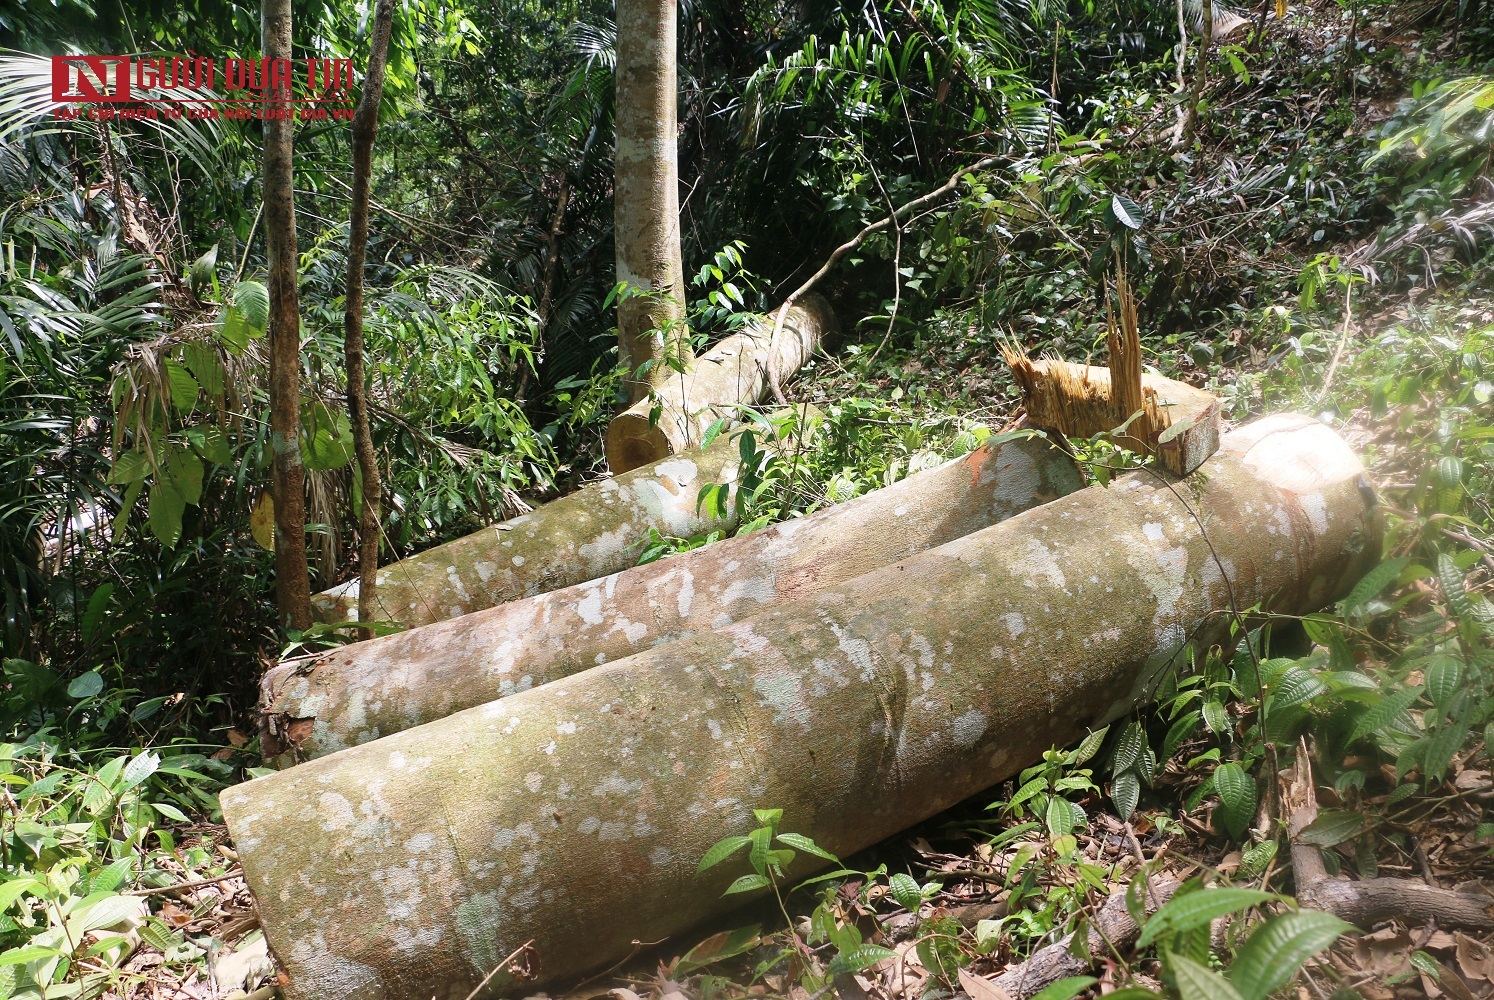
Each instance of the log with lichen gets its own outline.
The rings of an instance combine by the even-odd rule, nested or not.
[[[641,942],[664,939],[743,900],[720,893],[743,869],[726,864],[699,874],[699,859],[717,840],[753,829],[753,807],[783,809],[782,825],[844,857],[1012,775],[1054,744],[1064,744],[1146,702],[1191,646],[1227,638],[1231,607],[1302,615],[1335,600],[1378,558],[1373,496],[1357,458],[1331,430],[1307,417],[1268,418],[1231,435],[1198,474],[1176,484],[1147,469],[1077,492],[973,534],[718,630],[685,639],[223,791],[220,802],[269,941],[287,973],[289,1000],[368,998],[461,1000],[495,969],[485,994],[536,988],[615,963]],[[517,984],[500,960],[532,940],[541,981]],[[801,854],[791,873],[807,872],[817,862]]]
[[[1080,476],[1071,458],[1043,438],[1029,434],[996,438],[966,456],[825,510],[607,577],[313,657],[289,661],[268,672],[262,686],[262,753],[282,766],[369,741],[695,633],[721,627],[782,602],[804,596],[980,529],[1080,488]]]
[[[614,478],[602,479],[532,511],[382,567],[378,573],[379,619],[413,627],[448,619],[600,577],[636,564],[651,528],[665,535],[684,537],[736,526],[736,500],[720,505],[698,505],[701,487],[713,483],[736,483],[739,464],[738,443],[725,434],[706,449],[689,451]],[[313,597],[313,608],[319,620],[333,622],[357,619],[358,583],[356,579]]]
[[[782,373],[794,372],[804,365],[835,325],[834,313],[825,298],[810,294],[789,310],[775,338],[773,317],[752,323],[739,333],[727,337],[695,359],[683,372],[669,372],[652,380],[654,392],[611,420],[605,435],[605,456],[613,474],[629,471],[698,445],[712,423],[722,419],[733,421],[740,415],[740,406],[761,402],[769,389],[769,366]]]

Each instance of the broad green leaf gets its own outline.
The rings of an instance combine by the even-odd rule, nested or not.
[[[256,338],[263,335],[266,330],[269,316],[269,300],[267,288],[260,282],[251,280],[238,282],[234,288],[233,302],[250,330],[251,336]]]
[[[210,291],[215,271],[219,248],[216,244],[191,264],[188,274],[188,279],[194,291],[203,292]]]
[[[121,453],[114,458],[107,481],[112,484],[125,484],[137,482],[144,479],[149,472],[149,466],[145,455],[140,451],[130,450]]]
[[[837,857],[819,846],[810,838],[798,833],[782,833],[776,835],[775,839],[779,842],[786,844],[800,851],[834,862],[840,862]]]
[[[161,758],[156,754],[149,751],[144,751],[132,759],[125,767],[122,773],[118,791],[123,792],[135,787],[153,774],[159,766]]]
[[[674,972],[684,974],[695,971],[715,962],[738,956],[756,947],[760,942],[760,925],[755,925],[716,933],[698,943],[681,958]]]
[[[1031,1000],[1070,1000],[1099,981],[1093,976],[1075,976],[1061,979],[1044,988],[1033,996]]]
[[[1143,948],[1165,936],[1206,926],[1215,919],[1278,899],[1277,895],[1257,890],[1229,887],[1203,889],[1172,898],[1146,922],[1136,947]]]
[[[76,939],[90,931],[114,926],[142,913],[142,900],[138,897],[110,894],[74,911],[69,917],[66,925]]]
[[[1390,584],[1398,578],[1402,570],[1412,562],[1407,556],[1383,561],[1367,573],[1355,586],[1344,602],[1344,607],[1348,614],[1355,615],[1362,614],[1367,604]]]
[[[1094,757],[1100,748],[1109,730],[1109,725],[1096,731],[1089,733],[1075,750],[1072,756],[1071,763],[1076,765],[1085,763]]]
[[[751,842],[751,838],[744,835],[726,837],[719,841],[706,851],[700,862],[697,871],[704,872],[732,855]]]
[[[201,388],[210,397],[215,399],[223,395],[225,388],[225,378],[223,369],[217,354],[208,344],[198,341],[191,341],[182,346],[182,362]]]
[[[92,893],[115,891],[133,871],[136,863],[136,857],[128,856],[115,861],[101,871],[91,880],[90,889]]]
[[[109,761],[86,782],[82,803],[85,812],[96,815],[113,802],[117,783],[129,758],[119,757]]]
[[[1346,742],[1351,743],[1361,738],[1380,731],[1388,726],[1419,697],[1423,689],[1419,686],[1413,686],[1389,693],[1360,717],[1353,728]]]
[[[190,822],[190,818],[175,806],[164,802],[158,802],[154,803],[150,803],[151,807],[167,819],[174,822],[185,823]]]
[[[70,683],[67,690],[68,696],[77,699],[82,699],[96,696],[103,690],[104,684],[103,678],[97,670],[91,670],[73,679]]]
[[[1227,762],[1216,769],[1213,776],[1215,790],[1219,797],[1221,817],[1230,834],[1237,837],[1242,834],[1254,817],[1256,802],[1256,787],[1254,781],[1238,762]]]
[[[728,895],[759,890],[767,887],[771,884],[766,876],[754,872],[737,878],[722,894]]]
[[[113,582],[104,582],[90,596],[82,621],[82,635],[85,642],[92,641],[104,616],[115,588]]]
[[[1181,1000],[1242,1000],[1241,995],[1231,983],[1217,973],[1183,956],[1169,953],[1165,963],[1173,974]]]
[[[39,896],[44,894],[47,888],[45,883],[35,878],[21,877],[0,884],[0,913],[4,913],[12,904],[25,895]]]
[[[1228,976],[1244,1000],[1262,1000],[1288,983],[1307,960],[1331,945],[1344,933],[1353,930],[1352,926],[1332,915],[1312,910],[1298,910],[1274,916],[1255,930],[1238,952],[1228,971]]]
[[[169,450],[160,474],[180,492],[185,503],[191,505],[197,505],[200,501],[204,471],[201,461],[187,449],[173,447]]]
[[[1070,834],[1079,821],[1077,806],[1060,796],[1055,795],[1050,797],[1045,814],[1044,821],[1050,835],[1056,838]]]
[[[1363,829],[1364,819],[1359,813],[1345,810],[1323,810],[1315,820],[1300,831],[1299,838],[1303,843],[1312,844],[1322,847],[1331,847],[1351,839]]]
[[[319,471],[335,470],[348,464],[353,455],[353,441],[351,424],[346,414],[340,411],[334,411],[317,401],[303,411],[301,442],[303,458],[306,468]]]
[[[181,536],[182,520],[186,506],[186,500],[181,490],[168,480],[158,480],[151,485],[148,506],[148,523],[152,533],[166,549],[174,548]]]
[[[1294,663],[1283,670],[1274,683],[1271,706],[1278,709],[1303,704],[1327,689],[1318,677],[1300,665]]]
[[[171,402],[174,408],[185,413],[192,410],[200,392],[200,387],[197,381],[184,365],[171,359],[165,359],[162,363],[170,391]]]
[[[1126,227],[1132,230],[1139,230],[1144,224],[1144,214],[1139,205],[1124,195],[1116,194],[1111,197],[1110,209],[1116,220]]]
[[[896,873],[890,877],[890,893],[898,904],[911,913],[917,914],[922,902],[922,896],[920,888],[916,880],[904,873]]]
[[[30,945],[0,953],[0,966],[22,965],[35,961],[62,956],[64,952],[56,948],[39,945]]]
[[[1221,702],[1211,699],[1203,704],[1202,713],[1205,723],[1212,733],[1218,736],[1227,735],[1231,729],[1229,718]]]
[[[1459,657],[1446,653],[1439,653],[1430,657],[1423,670],[1427,694],[1439,708],[1445,707],[1461,689],[1464,673],[1463,665]]]
[[[863,944],[855,949],[835,956],[828,965],[827,972],[832,975],[861,971],[887,959],[896,957],[897,953],[884,946],[872,944]]]
[[[224,310],[221,323],[217,333],[218,338],[229,353],[235,356],[242,355],[254,335],[252,330],[244,317],[242,310],[235,306],[230,306]]]
[[[1123,820],[1129,819],[1135,810],[1140,794],[1140,780],[1134,772],[1128,771],[1115,777],[1112,782],[1111,795],[1118,816]]]
[[[251,536],[260,547],[272,553],[275,549],[275,512],[273,498],[267,490],[261,494],[252,507],[250,515],[250,528]]]
[[[1111,773],[1119,774],[1131,769],[1136,762],[1141,752],[1144,735],[1141,725],[1136,722],[1130,722],[1122,733],[1117,743]]]

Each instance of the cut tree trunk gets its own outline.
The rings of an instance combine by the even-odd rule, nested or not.
[[[285,662],[263,679],[262,754],[283,766],[373,740],[690,635],[723,626],[963,536],[1080,488],[1080,476],[1071,458],[1041,437],[1030,436],[989,443],[967,456],[826,510],[603,578],[314,657]]]
[[[688,363],[678,192],[677,77],[676,63],[678,0],[618,0],[616,11],[615,187],[614,192],[617,281],[627,286],[618,306],[620,359],[627,365],[630,396],[636,402],[673,373],[666,361],[671,355]],[[641,379],[636,372],[645,362],[651,365]]]
[[[667,535],[683,537],[736,526],[735,490],[723,518],[698,508],[700,487],[713,483],[736,483],[739,459],[737,442],[724,434],[710,448],[681,455],[619,477],[601,480],[527,513],[380,568],[378,575],[378,617],[412,627],[452,618],[611,574],[636,564],[650,528]],[[312,601],[317,617],[325,622],[357,619],[359,582],[354,580],[317,595]]]
[[[725,339],[700,356],[682,373],[670,372],[667,380],[655,386],[654,395],[638,402],[609,422],[604,447],[609,468],[615,474],[626,472],[698,445],[707,429],[717,418],[737,419],[740,405],[760,402],[768,392],[770,363],[777,372],[794,372],[803,365],[834,326],[835,318],[827,300],[810,294],[788,311],[775,342],[772,321],[765,319]]]
[[[1227,638],[1231,605],[1301,615],[1339,597],[1378,558],[1372,494],[1358,459],[1332,431],[1307,416],[1266,419],[1231,436],[1198,475],[1177,485],[1146,469],[1070,495],[989,528],[745,620],[225,790],[220,800],[268,939],[288,972],[290,1000],[366,997],[461,1000],[520,945],[533,940],[540,986],[599,968],[743,901],[720,894],[744,869],[728,863],[699,874],[699,860],[719,839],[753,829],[753,808],[782,808],[783,826],[844,857],[931,816],[1148,700],[1190,644]],[[498,996],[521,985],[500,971],[481,992]],[[802,854],[791,875],[822,863]]]

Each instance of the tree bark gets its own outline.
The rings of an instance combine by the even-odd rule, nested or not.
[[[768,392],[770,371],[795,371],[804,364],[836,323],[830,305],[820,296],[808,295],[784,317],[776,341],[772,334],[776,325],[764,320],[718,343],[681,373],[670,372],[669,379],[655,388],[654,396],[639,401],[609,422],[604,449],[610,471],[618,475],[697,445],[712,422],[720,418],[737,419],[739,405],[760,402]]]
[[[726,864],[698,874],[699,859],[719,840],[754,828],[753,808],[782,808],[783,825],[844,857],[931,816],[1148,700],[1190,644],[1227,639],[1231,605],[1305,614],[1340,596],[1378,558],[1371,492],[1358,459],[1332,431],[1309,417],[1269,418],[1234,434],[1199,473],[1177,485],[1146,469],[1070,495],[989,528],[745,620],[223,791],[221,803],[267,936],[289,975],[291,1000],[360,996],[461,1000],[517,945],[533,940],[540,971],[529,991],[600,967],[744,901],[721,893],[745,868]],[[494,996],[519,985],[501,973],[486,988]],[[823,863],[802,853],[791,877]]]
[[[739,476],[737,443],[724,434],[711,448],[679,455],[623,476],[601,480],[525,514],[385,566],[378,571],[378,601],[373,620],[397,621],[409,628],[454,618],[510,601],[595,579],[636,565],[650,527],[666,535],[686,537],[737,525],[735,494],[724,516],[698,508],[699,489],[711,483],[735,483]],[[324,621],[357,620],[361,582],[354,580],[317,595],[313,602],[317,618]]]
[[[298,288],[298,255],[293,187],[293,135],[295,107],[292,101],[292,14],[290,0],[264,0],[262,11],[262,50],[266,60],[263,186],[265,227],[268,259],[270,401],[275,512],[275,552],[277,605],[281,618],[294,629],[306,629],[312,622],[305,536],[305,475],[300,446],[300,334]]]
[[[628,386],[632,401],[639,401],[671,374],[670,357],[685,365],[690,359],[685,317],[685,293],[680,242],[678,184],[676,46],[678,0],[619,0],[616,9],[617,31],[615,181],[615,229],[617,280],[631,290],[618,301],[620,360],[629,367]],[[637,369],[646,363],[650,366],[640,379]]]
[[[717,628],[819,591],[985,527],[1079,489],[1081,476],[1069,455],[1035,435],[989,443],[969,455],[825,510],[603,578],[318,656],[289,661],[273,669],[263,681],[262,754],[283,766],[335,752],[676,640]]]
[[[359,518],[359,577],[358,620],[366,622],[376,618],[380,532],[381,479],[372,439],[368,407],[364,336],[364,270],[368,237],[372,158],[392,26],[393,0],[377,0],[364,87],[352,125],[353,162],[349,250],[345,302],[345,358],[348,400],[355,453],[362,482]],[[360,638],[371,639],[372,632],[363,628]]]

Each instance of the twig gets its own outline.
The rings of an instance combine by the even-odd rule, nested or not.
[[[487,985],[499,971],[509,967],[516,959],[533,945],[533,938],[516,949],[492,968],[478,985],[466,996],[465,1000],[473,1000]]]
[[[821,267],[784,300],[776,314],[768,345],[768,380],[774,396],[780,405],[789,405],[782,389],[776,354],[776,344],[788,313],[795,303],[829,273],[844,256],[861,246],[870,236],[889,227],[903,218],[936,201],[957,188],[959,181],[968,174],[995,164],[1000,158],[992,156],[960,169],[939,187],[903,205],[887,216],[868,225],[850,240],[838,246]]]
[[[172,884],[168,886],[131,890],[126,891],[123,895],[146,896],[164,894],[178,891],[219,885],[224,881],[243,876],[242,869],[235,868],[228,871],[216,878]]]

